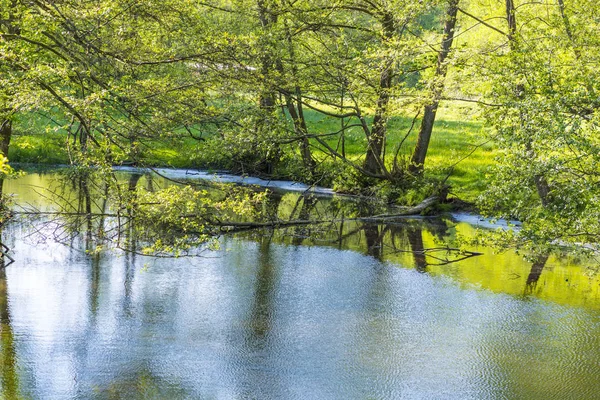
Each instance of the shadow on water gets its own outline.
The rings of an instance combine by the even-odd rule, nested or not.
[[[531,263],[520,255],[512,251],[500,253],[485,247],[468,249],[460,248],[455,239],[459,235],[469,238],[476,234],[474,227],[466,223],[456,222],[449,216],[433,218],[412,217],[397,219],[384,224],[362,222],[358,216],[382,213],[381,205],[336,199],[320,199],[316,202],[308,195],[290,193],[282,196],[278,203],[276,215],[281,220],[297,220],[301,213],[303,219],[323,219],[326,215],[332,222],[316,225],[288,228],[262,232],[240,233],[238,237],[256,240],[263,235],[272,236],[272,242],[295,245],[332,247],[342,250],[352,250],[369,255],[378,260],[388,262],[435,276],[446,276],[467,287],[478,287],[519,296],[533,296],[569,304],[584,304],[600,308],[600,278],[589,269],[586,260],[561,254],[547,254],[539,256]]]

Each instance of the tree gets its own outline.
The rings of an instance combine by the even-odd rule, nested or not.
[[[10,70],[5,64],[5,58],[10,55],[4,55],[0,60],[0,72],[4,78],[0,80],[0,157],[2,157],[2,166],[6,163],[10,143],[12,135],[12,121],[15,110],[14,92],[15,78]],[[3,4],[0,3],[3,7],[0,16],[0,35],[8,41],[13,36],[19,34],[18,17],[19,12],[18,5],[16,0],[12,0]],[[0,192],[1,194],[2,188],[0,183]]]
[[[441,46],[437,59],[436,69],[433,81],[431,84],[431,100],[425,106],[417,141],[412,157],[409,169],[413,174],[418,174],[422,173],[434,125],[437,109],[439,105],[444,87],[444,82],[447,72],[447,61],[453,42],[455,33],[459,0],[449,0],[447,6],[444,29]]]
[[[489,94],[490,102],[501,105],[487,110],[487,121],[495,128],[502,151],[490,190],[482,198],[482,208],[490,213],[515,217],[524,222],[523,228],[511,243],[550,247],[598,242],[599,188],[598,156],[600,148],[598,137],[598,82],[597,53],[600,43],[593,31],[597,27],[589,1],[572,1],[573,11],[578,14],[578,25],[565,24],[566,9],[564,4],[524,4],[520,7],[507,0],[508,39],[509,49],[498,53],[490,60],[492,89]],[[539,18],[543,11],[547,18]]]

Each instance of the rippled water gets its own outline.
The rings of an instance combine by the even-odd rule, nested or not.
[[[410,252],[398,252],[400,245],[428,247],[439,229],[426,220],[397,228],[370,226],[341,228],[359,231],[334,243],[328,234],[297,240],[302,232],[222,238],[222,249],[203,258],[157,259],[116,252],[86,255],[78,238],[66,246],[33,234],[31,225],[17,221],[5,228],[2,236],[16,262],[0,272],[1,361],[0,372],[3,398],[70,399],[74,398],[239,399],[593,399],[600,393],[600,307],[596,277],[583,266],[553,259],[539,272],[534,289],[527,291],[532,265],[513,255],[486,255],[443,266],[431,265]],[[17,181],[7,185],[18,193]]]

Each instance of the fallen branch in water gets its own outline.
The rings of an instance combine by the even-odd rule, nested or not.
[[[258,223],[252,222],[232,222],[230,221],[213,223],[219,227],[222,232],[231,232],[245,230],[265,228],[278,228],[294,226],[308,225],[326,223],[332,223],[338,220],[294,220],[288,221],[278,220],[267,222],[262,222]]]
[[[222,231],[228,232],[242,230],[265,228],[277,228],[293,226],[305,225],[354,221],[369,222],[378,222],[387,221],[396,218],[419,215],[428,208],[439,202],[439,197],[433,195],[417,205],[413,207],[407,207],[398,213],[377,215],[373,216],[341,219],[309,220],[296,220],[286,221],[278,220],[267,222],[261,222],[257,223],[251,222],[214,222],[213,224],[220,227]]]
[[[371,216],[369,217],[357,218],[357,220],[365,221],[369,222],[370,221],[376,222],[377,221],[383,221],[399,217],[419,215],[428,208],[433,206],[439,203],[440,199],[438,196],[432,196],[427,198],[417,205],[413,207],[404,207],[400,212],[392,214],[386,214]]]

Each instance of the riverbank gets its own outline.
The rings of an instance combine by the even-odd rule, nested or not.
[[[482,125],[477,119],[472,109],[466,109],[459,115],[451,108],[441,107],[436,122],[426,164],[426,174],[432,178],[442,180],[449,174],[447,182],[451,187],[451,195],[472,204],[487,186],[486,173],[493,165],[496,150],[492,143],[486,141]],[[210,146],[210,136],[203,137],[208,141],[192,139],[187,133],[179,132],[160,139],[142,140],[140,147],[140,164],[147,167],[204,170],[233,170],[232,162],[223,155],[215,154],[214,146]],[[60,121],[51,121],[37,114],[23,114],[15,121],[13,138],[9,153],[9,161],[17,163],[30,163],[50,165],[69,164],[69,156],[66,131],[61,128]],[[393,150],[404,139],[413,122],[410,116],[395,116],[390,119],[387,147]],[[345,140],[345,151],[349,160],[358,160],[363,156],[366,140],[358,128],[349,128]],[[340,121],[306,110],[308,128],[312,132],[329,132],[338,130]],[[259,177],[268,180],[301,180],[304,176],[293,171],[294,167],[289,160],[282,160],[269,177]],[[408,136],[399,155],[399,159],[408,159],[408,150],[414,146],[415,134]],[[327,165],[330,161],[321,154],[315,152],[315,157],[322,170],[333,171],[335,167]],[[325,185],[340,190],[348,190],[342,186],[349,180],[344,178],[330,179]],[[333,139],[329,145],[336,146],[337,141]]]
[[[254,176],[232,174],[225,171],[213,171],[197,169],[189,169],[154,167],[113,166],[113,171],[135,174],[154,174],[158,177],[174,182],[202,181],[217,184],[233,184],[242,186],[263,188],[280,194],[291,193],[309,194],[316,197],[335,197],[371,203],[374,209],[386,213],[374,215],[379,220],[386,220],[395,216],[400,217],[426,215],[430,216],[451,215],[456,215],[457,219],[477,225],[483,220],[486,228],[493,228],[504,227],[508,225],[502,220],[497,223],[492,223],[477,213],[476,207],[472,204],[464,202],[454,198],[442,202],[438,197],[432,196],[411,207],[389,204],[377,197],[358,195],[341,192],[337,192],[333,189],[316,185],[308,185],[304,183],[288,180],[266,179]],[[53,165],[25,163],[13,163],[14,170],[28,173],[51,172],[71,167],[66,164],[57,164]],[[363,215],[364,218],[373,218],[373,215]]]

